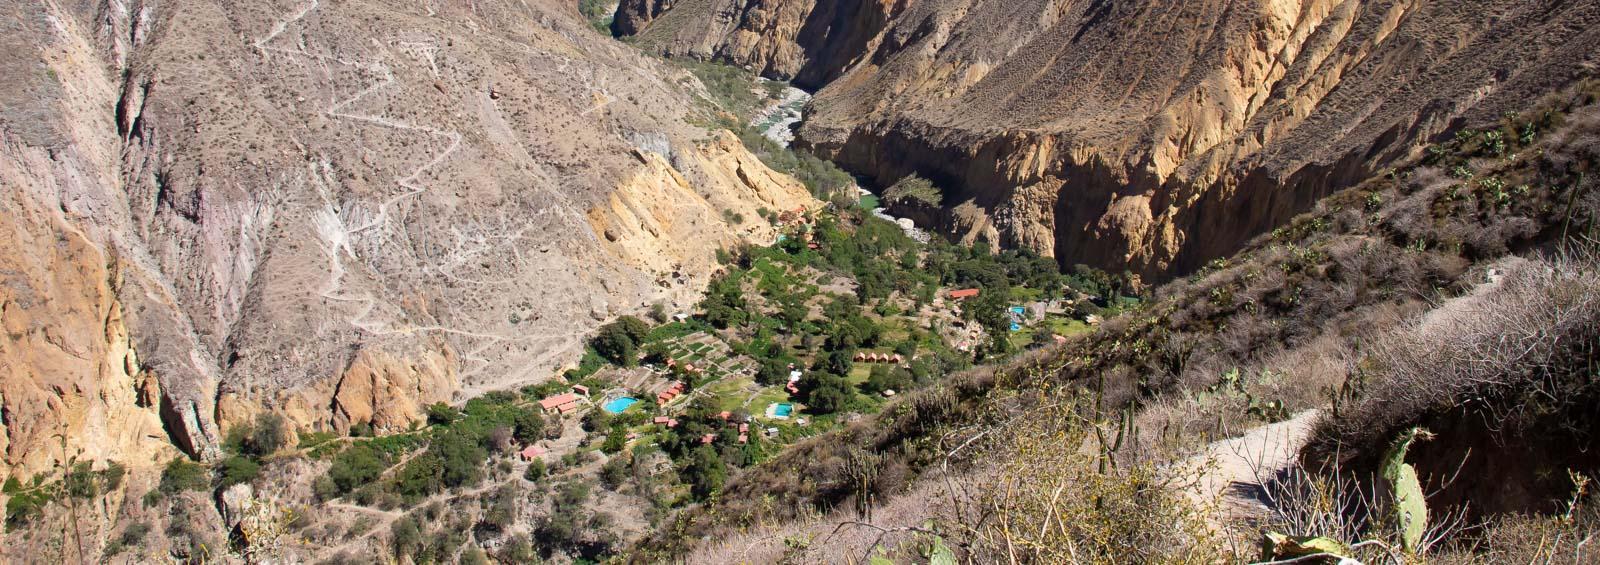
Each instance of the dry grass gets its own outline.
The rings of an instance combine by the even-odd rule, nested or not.
[[[1200,470],[1173,470],[1145,457],[1111,429],[1114,424],[1086,419],[1081,401],[1069,394],[1043,393],[1036,408],[1000,431],[994,448],[983,458],[997,461],[993,480],[973,486],[970,514],[952,517],[958,530],[953,536],[975,562],[1100,563],[1211,563],[1223,556],[1207,515],[1211,508],[1195,505],[1184,495]],[[1128,454],[1112,452],[1113,446],[1128,447]]]
[[[1435,555],[1431,562],[1445,565],[1484,563],[1553,564],[1568,564],[1583,565],[1600,563],[1600,514],[1600,509],[1591,499],[1574,504],[1566,513],[1554,515],[1515,514],[1499,518],[1485,526],[1480,533],[1456,547]]]
[[[1592,378],[1596,339],[1600,334],[1600,261],[1592,247],[1548,259],[1503,261],[1498,266],[1500,282],[1488,284],[1468,296],[1446,303],[1413,323],[1378,340],[1360,366],[1360,399],[1325,431],[1326,442],[1345,445],[1376,445],[1375,440],[1424,417],[1467,407],[1484,412],[1499,433],[1513,434],[1528,430],[1543,417],[1572,403],[1593,397],[1597,393]],[[1571,422],[1587,430],[1594,422]]]

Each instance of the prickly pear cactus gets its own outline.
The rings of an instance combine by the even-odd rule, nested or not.
[[[1419,551],[1428,522],[1426,503],[1415,468],[1405,462],[1407,451],[1415,440],[1432,438],[1432,434],[1421,428],[1414,427],[1402,432],[1395,443],[1385,455],[1380,470],[1383,480],[1388,484],[1392,499],[1392,516],[1402,533],[1402,547],[1408,554]]]

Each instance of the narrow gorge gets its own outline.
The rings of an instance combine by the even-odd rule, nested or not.
[[[1415,156],[1462,125],[1518,110],[1526,99],[1586,76],[1595,60],[1597,10],[1590,3],[1528,2],[1301,1],[1221,0],[1178,3],[1156,2],[934,0],[848,3],[827,1],[627,0],[619,9],[617,30],[636,34],[630,41],[660,53],[719,60],[819,89],[796,143],[886,187],[913,173],[931,180],[944,192],[944,209],[930,216],[943,231],[963,240],[983,239],[1117,272],[1125,270],[1156,280],[1191,271],[1305,210],[1320,198]]]

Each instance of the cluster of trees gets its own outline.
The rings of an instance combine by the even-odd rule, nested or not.
[[[429,406],[427,413],[431,428],[413,435],[402,435],[355,442],[333,456],[329,470],[313,486],[322,500],[354,494],[358,503],[388,502],[408,505],[446,489],[474,486],[482,480],[485,464],[491,454],[510,454],[521,444],[537,441],[546,434],[546,422],[530,398],[522,398],[513,393],[495,392],[470,400],[461,411],[442,403]],[[383,473],[422,438],[426,438],[426,449],[409,460],[387,480],[379,481]]]
[[[725,275],[714,278],[708,286],[707,292],[700,302],[699,308],[703,313],[703,318],[714,327],[721,329],[743,325],[748,319],[746,313],[747,303],[741,290],[739,277]]]
[[[601,327],[596,335],[591,341],[591,347],[602,357],[617,365],[629,367],[637,365],[639,348],[645,341],[650,331],[650,325],[635,316],[623,316]]]
[[[559,550],[585,560],[593,560],[610,552],[619,539],[610,529],[615,520],[610,514],[589,510],[585,504],[591,495],[591,484],[581,480],[562,482],[553,489],[551,510],[536,521],[532,538],[542,545],[546,551]]]
[[[725,421],[711,398],[702,397],[694,400],[678,419],[678,426],[663,432],[659,444],[662,450],[679,464],[678,474],[681,481],[689,486],[692,497],[702,500],[721,489],[728,477],[731,468],[748,466],[757,462],[765,455],[766,449],[760,434],[753,430],[748,434],[747,443],[739,444],[736,424],[752,421],[747,413],[735,412]],[[707,434],[715,434],[715,440],[708,444],[702,441]]]
[[[846,378],[837,374],[823,370],[814,370],[808,372],[797,384],[800,399],[805,403],[809,411],[815,414],[829,414],[844,410],[856,404],[859,397],[854,388]],[[829,361],[839,358],[835,354]]]
[[[870,216],[849,214],[819,217],[812,228],[813,249],[800,237],[790,237],[775,247],[736,249],[724,254],[729,271],[713,279],[699,306],[700,322],[710,327],[746,331],[750,341],[733,343],[735,349],[756,359],[756,380],[766,386],[782,386],[796,366],[804,368],[796,397],[817,415],[870,408],[862,394],[877,395],[890,390],[903,392],[970,365],[972,357],[949,349],[937,338],[911,325],[902,336],[891,341],[883,320],[895,317],[900,309],[891,298],[899,295],[918,307],[931,301],[941,287],[979,287],[985,292],[964,306],[965,316],[985,326],[996,340],[983,354],[1010,352],[1008,307],[1014,286],[1026,286],[1033,295],[1058,296],[1080,283],[1079,277],[1063,276],[1054,261],[1025,251],[990,252],[985,246],[963,247],[940,242],[925,246],[911,239],[897,226]],[[691,406],[677,428],[662,433],[661,447],[680,467],[681,476],[698,498],[719,489],[727,468],[758,458],[759,450],[733,444],[721,421],[702,406]],[[592,344],[602,357],[626,363],[648,328],[620,320],[604,328]],[[818,292],[793,275],[809,267],[833,275],[854,279],[857,292],[824,302],[820,316],[812,317],[807,303]],[[849,380],[855,353],[864,348],[891,348],[909,360],[907,367],[875,366],[859,386]],[[608,432],[603,450],[613,454],[624,446],[626,427],[600,423],[590,426],[595,433]],[[1084,271],[1092,291],[1114,281],[1093,271]],[[912,182],[900,190],[908,198],[931,189]],[[665,361],[665,350],[657,346],[646,351],[647,358]],[[758,309],[746,289],[753,287],[764,299]],[[714,433],[718,439],[703,445],[703,436]],[[815,359],[807,368],[800,357]]]
[[[252,481],[258,476],[262,461],[288,444],[290,438],[285,420],[279,415],[271,413],[262,413],[252,422],[237,425],[230,429],[224,439],[223,448],[227,456],[217,464],[217,487],[224,487]]]

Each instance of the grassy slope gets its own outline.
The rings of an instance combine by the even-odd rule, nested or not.
[[[1442,143],[1413,165],[1336,194],[1279,230],[1259,238],[1234,257],[1216,261],[1199,274],[1162,286],[1155,300],[1050,353],[1024,357],[1004,367],[977,369],[896,401],[876,417],[794,447],[771,462],[736,477],[718,503],[691,515],[641,548],[640,557],[687,551],[693,540],[757,524],[772,524],[845,504],[853,494],[848,468],[851,452],[886,455],[874,489],[885,495],[910,488],[952,445],[990,423],[1028,409],[1012,391],[1064,384],[1089,393],[1089,411],[1114,412],[1124,406],[1138,406],[1147,457],[1176,457],[1209,440],[1262,420],[1262,405],[1288,411],[1325,405],[1351,390],[1368,345],[1441,302],[1464,293],[1482,280],[1483,266],[1509,254],[1546,247],[1566,236],[1593,232],[1600,207],[1590,172],[1597,162],[1595,84],[1586,84],[1575,92],[1546,100],[1524,115]],[[1354,449],[1373,449],[1382,436],[1375,433]],[[1219,387],[1219,379],[1232,371],[1239,377]]]

